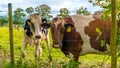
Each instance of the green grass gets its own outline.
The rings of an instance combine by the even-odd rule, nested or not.
[[[36,60],[34,57],[34,53],[35,45],[34,47],[30,47],[28,44],[27,50],[27,54],[25,60],[21,59],[21,50],[23,39],[23,29],[24,28],[20,27],[20,30],[14,29],[14,47],[15,61],[15,65],[12,65],[16,68],[33,68],[37,66],[39,67],[37,68],[70,68],[72,64],[72,66],[77,66],[77,64],[70,60],[66,57],[64,55],[60,50],[61,49],[56,49],[52,48],[52,45],[51,48],[52,57],[53,61],[51,62],[49,62],[48,53],[48,51],[45,41],[43,41],[41,47],[42,45],[42,57],[41,55],[40,59]],[[10,52],[9,37],[9,28],[7,27],[0,27],[0,68],[2,67],[3,68],[11,68],[9,67],[13,68],[10,65]],[[110,64],[110,57],[107,59],[107,57],[109,56],[99,55],[94,55],[90,54],[88,55],[80,56],[79,61],[80,62],[79,67],[82,68],[99,68],[103,67],[101,66],[102,64],[104,68],[106,66],[108,66],[109,68]],[[120,63],[120,58],[118,58],[118,63]],[[104,61],[104,59],[106,59],[108,60]],[[120,67],[120,65],[117,66]]]

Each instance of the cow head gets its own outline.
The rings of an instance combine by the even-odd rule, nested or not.
[[[64,18],[57,18],[59,17],[55,18],[51,21],[51,30],[53,42],[53,47],[57,48],[61,46],[62,44],[61,45],[63,37],[65,31],[66,32],[71,32],[73,27],[74,27],[73,23],[67,22],[64,21]]]
[[[29,36],[31,36],[35,39],[41,39],[42,35],[42,30],[41,29],[43,28],[48,29],[50,27],[48,23],[47,25],[47,21],[46,18],[41,17],[39,14],[33,13],[35,14],[31,14],[29,19],[27,20],[26,21],[24,29],[28,30],[26,32],[26,34]]]

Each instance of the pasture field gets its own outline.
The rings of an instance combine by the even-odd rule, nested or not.
[[[64,54],[59,50],[61,49],[56,49],[51,47],[52,60],[53,59],[50,63],[48,55],[48,51],[45,41],[43,41],[41,45],[42,49],[42,56],[38,59],[36,60],[34,57],[34,52],[35,46],[31,47],[28,44],[27,50],[27,54],[25,59],[22,59],[21,56],[22,54],[21,53],[23,38],[23,29],[21,26],[19,30],[18,30],[14,28],[14,49],[15,61],[15,65],[12,67],[10,65],[10,54],[9,37],[9,28],[7,27],[0,27],[0,68],[11,68],[9,67],[13,68],[35,68],[37,65],[37,68],[76,68],[78,64],[79,66],[79,68],[110,68],[110,56],[100,55],[94,55],[92,54],[86,55],[79,57],[79,63],[76,63],[68,58],[64,56]],[[118,56],[118,68],[120,68],[120,59]],[[50,40],[52,41],[52,39]],[[51,43],[52,46],[52,42]]]

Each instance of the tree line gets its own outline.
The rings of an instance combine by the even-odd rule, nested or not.
[[[21,8],[18,8],[14,11],[13,16],[13,24],[24,24],[25,17],[30,14],[35,12],[41,14],[39,15],[44,16],[48,18],[52,18],[54,16],[50,15],[51,11],[51,7],[49,5],[43,4],[41,5],[40,5],[35,8],[31,7],[31,6],[25,9],[25,10]],[[70,12],[67,8],[60,8],[59,13],[57,16],[66,17],[64,16],[69,16]],[[76,12],[76,14],[90,15],[90,13],[87,9],[86,7],[80,7]],[[4,18],[0,18],[0,26],[4,25],[4,24],[8,23],[8,17],[6,16],[2,17]]]

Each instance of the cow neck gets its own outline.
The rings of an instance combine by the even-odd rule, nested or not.
[[[77,38],[77,33],[75,29],[74,29],[70,32],[66,32],[65,30],[63,37],[63,41],[77,41],[78,39],[77,40],[78,36]]]

